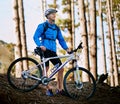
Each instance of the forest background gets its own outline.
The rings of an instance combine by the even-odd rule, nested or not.
[[[82,0],[74,0],[74,4],[73,5],[73,0],[49,0],[51,1],[45,0],[29,0],[29,3],[27,0],[23,0],[24,14],[24,20],[26,40],[27,52],[29,54],[31,54],[36,46],[34,42],[33,41],[33,37],[36,27],[37,29],[38,24],[43,22],[44,21],[45,21],[44,15],[44,11],[48,8],[50,7],[55,8],[58,10],[56,22],[61,28],[65,38],[68,42],[69,40],[68,44],[71,49],[77,47],[81,40],[84,44],[84,48],[88,50],[82,50],[86,52],[88,51],[85,56],[82,56],[82,62],[88,62],[88,65],[80,64],[84,67],[91,69],[92,65],[96,65],[91,71],[96,79],[97,79],[97,75],[104,73],[104,74],[108,73],[110,78],[113,78],[110,76],[114,76],[111,83],[110,81],[111,86],[117,86],[118,84],[118,80],[119,78],[117,77],[117,81],[115,84],[116,78],[120,71],[120,22],[119,24],[120,16],[120,11],[119,9],[120,5],[120,1],[118,0],[97,0],[96,2],[93,0],[93,6],[94,8],[91,7],[92,3],[88,0],[84,0],[84,4],[85,5],[81,4]],[[5,1],[0,1],[0,8],[1,6],[0,13],[1,13],[0,20],[0,38],[1,42],[0,47],[0,63],[1,73],[5,73],[9,64],[15,57],[13,50],[14,52],[14,47],[17,43],[17,41],[15,29],[15,25],[14,8],[13,9],[14,4],[14,0],[3,0]],[[90,50],[94,50],[95,52],[94,54],[95,56],[94,60],[96,62],[91,64],[91,68],[89,65],[92,58],[91,56],[90,58]],[[91,36],[90,29],[96,30],[94,31],[93,32],[94,38],[96,38],[92,40],[95,42],[95,49],[92,45],[90,37]],[[91,14],[90,14],[93,9],[93,18]],[[112,33],[113,35],[113,42],[111,40]],[[85,26],[86,30],[83,29],[83,26]],[[85,34],[86,38],[83,37],[85,31]],[[83,18],[81,14],[85,14],[84,15]],[[116,60],[117,64],[115,66],[115,62]],[[90,23],[96,23],[91,25],[90,24]],[[85,57],[88,55],[87,60]],[[80,8],[83,6],[85,8]],[[102,26],[101,22],[104,24]],[[101,10],[100,7],[100,3],[101,5]],[[82,13],[82,9],[84,12]],[[110,51],[114,50],[114,52]],[[102,21],[100,19],[102,18]],[[101,31],[101,25],[102,29]]]

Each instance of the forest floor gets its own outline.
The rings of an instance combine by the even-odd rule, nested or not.
[[[120,87],[111,87],[108,85],[104,83],[102,84],[97,84],[96,92],[95,93],[93,97],[88,100],[84,99],[80,100],[74,100],[66,96],[59,95],[55,95],[51,97],[46,96],[45,93],[45,89],[40,87],[40,86],[34,90],[30,92],[24,93],[19,92],[10,87],[10,85],[8,83],[6,75],[0,75],[0,104],[120,104]]]

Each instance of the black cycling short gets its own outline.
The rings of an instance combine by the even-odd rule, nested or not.
[[[52,57],[56,57],[57,56],[56,52],[52,51],[47,49],[44,53],[44,57],[47,58]],[[55,58],[57,59],[53,59],[49,60],[51,61],[53,65],[55,65],[59,63],[60,66],[62,63],[60,59],[61,58]],[[49,62],[48,60],[45,64],[46,67],[49,66]]]

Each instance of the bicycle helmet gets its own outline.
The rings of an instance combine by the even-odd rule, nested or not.
[[[56,13],[58,11],[54,9],[48,9],[45,11],[45,15],[47,18],[48,15],[52,13]]]

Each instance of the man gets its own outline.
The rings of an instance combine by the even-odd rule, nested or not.
[[[61,45],[62,48],[68,52],[69,52],[68,46],[67,45],[61,33],[61,31],[57,25],[56,26],[55,21],[57,10],[53,9],[49,9],[45,11],[45,15],[47,19],[47,21],[43,23],[39,24],[37,28],[33,38],[35,43],[36,43],[37,46],[41,48],[41,49],[44,53],[45,58],[52,57],[53,57],[57,56],[56,51],[56,40],[58,40],[60,45]],[[61,69],[58,73],[58,79],[57,86],[58,88],[57,93],[61,93],[61,95],[64,91],[63,90],[63,69]],[[55,65],[59,63],[60,66],[62,64],[60,59],[59,58],[57,59],[49,60],[51,61],[53,65]],[[51,96],[53,96],[53,92],[52,91],[49,87],[48,85],[47,88],[46,95]],[[46,69],[48,73],[49,66],[49,62],[46,62]]]

